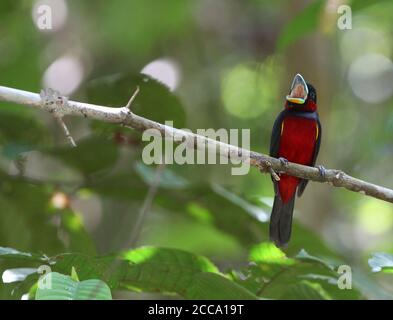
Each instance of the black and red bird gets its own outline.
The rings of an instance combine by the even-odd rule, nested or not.
[[[289,94],[286,98],[285,108],[278,116],[274,124],[272,132],[270,148],[270,155],[279,159],[285,165],[288,161],[314,167],[319,150],[321,139],[321,126],[317,110],[317,97],[315,88],[310,84],[306,82],[300,74],[296,74],[292,83]],[[284,174],[281,174],[278,182],[273,179],[275,192],[274,202],[270,219],[270,238],[276,245],[281,247],[286,245],[290,240],[295,197],[302,195],[309,180],[302,179]],[[322,166],[318,168],[323,176],[324,170]]]

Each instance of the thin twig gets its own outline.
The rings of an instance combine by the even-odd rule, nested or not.
[[[55,116],[55,118],[58,123],[63,130],[72,147],[77,147],[77,145],[74,140],[69,131],[66,125],[61,116]]]
[[[198,144],[194,144],[188,147],[208,149],[210,151],[218,153],[222,156],[232,159],[240,160],[260,169],[263,168],[265,160],[271,163],[271,170],[304,179],[328,183],[333,186],[346,188],[351,191],[366,195],[389,202],[393,203],[393,190],[355,178],[339,170],[333,169],[325,169],[325,176],[321,176],[319,169],[290,162],[283,165],[280,160],[261,153],[254,152],[186,131],[177,129],[142,117],[133,113],[126,107],[114,108],[73,101],[68,101],[66,106],[50,105],[43,104],[39,94],[21,90],[0,86],[0,100],[6,101],[37,108],[45,110],[52,113],[59,109],[62,115],[74,115],[106,122],[121,124],[131,127],[136,130],[141,131],[148,129],[156,129],[157,135],[164,137],[171,138],[180,143],[185,139],[188,141],[203,141],[204,143]]]
[[[131,106],[134,100],[139,92],[140,88],[139,90],[139,86],[137,86],[135,91],[129,100],[126,106],[127,109],[131,110]]]
[[[142,230],[144,222],[153,202],[153,201],[158,190],[159,183],[163,172],[165,168],[165,164],[159,164],[156,169],[154,177],[142,206],[139,211],[138,216],[133,229],[129,243],[129,247],[134,247],[138,240]]]

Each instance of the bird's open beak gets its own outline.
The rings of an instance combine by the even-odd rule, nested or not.
[[[287,101],[297,104],[304,104],[307,98],[308,92],[308,88],[306,83],[304,79],[300,74],[296,74],[292,83],[290,91],[290,94],[286,96]]]

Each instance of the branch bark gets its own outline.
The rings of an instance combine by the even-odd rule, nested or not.
[[[206,148],[210,151],[218,153],[222,156],[246,162],[264,172],[268,173],[272,170],[301,178],[319,182],[324,182],[336,187],[342,187],[354,192],[356,192],[389,202],[393,203],[393,190],[388,188],[367,182],[353,177],[340,170],[334,169],[326,169],[325,176],[321,176],[318,168],[301,165],[294,163],[283,164],[280,160],[267,155],[247,150],[199,135],[174,128],[139,116],[133,113],[128,106],[116,108],[109,107],[73,101],[68,101],[62,104],[45,104],[39,94],[12,88],[0,86],[0,100],[45,110],[51,113],[62,116],[70,115],[83,117],[127,126],[139,131],[143,131],[149,129],[156,129],[162,135],[173,139],[180,142],[186,137],[187,141],[204,142],[202,143],[195,143],[189,147],[198,148]]]

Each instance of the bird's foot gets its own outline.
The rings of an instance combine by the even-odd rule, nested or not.
[[[324,180],[326,176],[326,170],[324,166],[320,165],[317,166],[317,167],[319,171],[320,175]]]
[[[286,158],[280,157],[277,159],[280,161],[281,165],[285,167],[288,166],[289,162]]]

